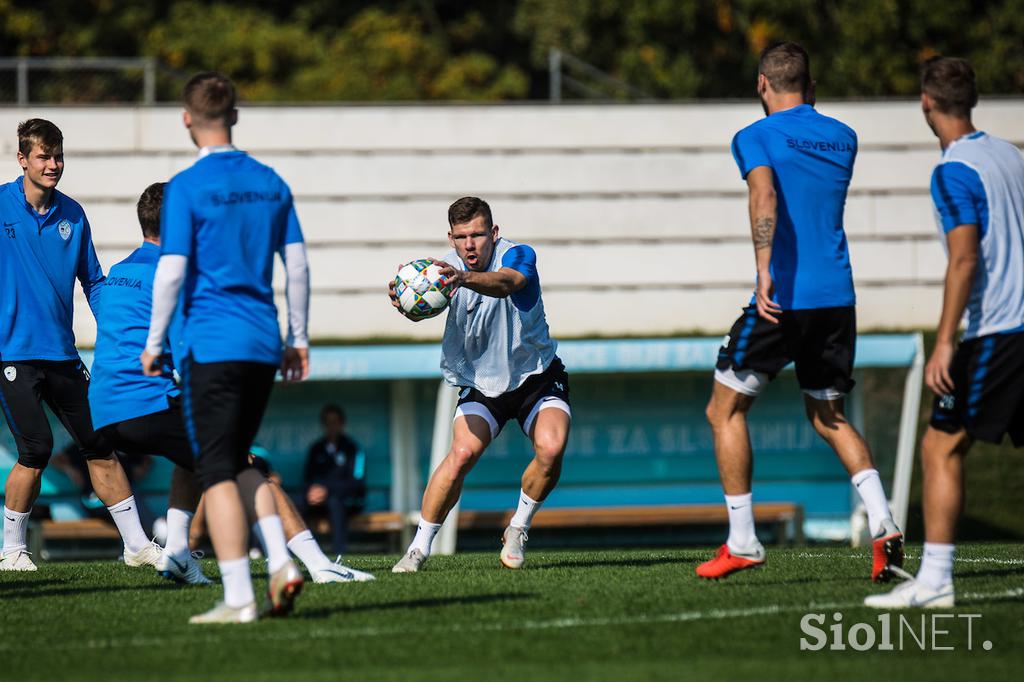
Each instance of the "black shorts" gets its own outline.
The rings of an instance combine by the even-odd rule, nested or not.
[[[29,468],[42,469],[46,467],[53,450],[53,434],[43,406],[44,401],[63,425],[86,459],[105,458],[111,455],[111,448],[93,429],[88,397],[89,374],[81,360],[64,361],[0,361],[2,376],[0,380],[0,403],[18,450],[18,463]]]
[[[456,416],[478,415],[489,423],[493,440],[509,420],[516,419],[527,436],[540,409],[559,408],[571,415],[569,396],[569,380],[564,364],[556,356],[547,369],[541,373],[529,377],[517,389],[493,398],[488,397],[475,388],[461,387]]]
[[[169,406],[167,410],[104,426],[99,430],[101,435],[116,451],[131,455],[157,455],[165,457],[177,465],[189,471],[194,469],[195,461],[184,423],[179,398],[168,398]]]
[[[993,443],[1001,442],[1005,434],[1009,434],[1015,447],[1024,447],[1024,332],[979,336],[960,343],[953,357],[950,373],[954,386],[953,394],[935,398],[930,424],[934,428],[949,433],[956,433],[964,428],[972,438]]]
[[[799,387],[807,392],[831,389],[846,394],[856,385],[852,377],[856,339],[856,319],[854,306],[829,308],[783,311],[778,317],[778,324],[773,324],[759,316],[754,305],[745,307],[742,316],[735,322],[719,352],[716,368],[722,371],[752,370],[766,375],[772,380],[789,362],[794,362]]]
[[[191,448],[195,456],[195,471],[201,487],[205,490],[223,481],[232,480],[243,470],[249,467],[248,454],[260,426],[271,392],[278,367],[270,364],[251,362],[227,362],[201,363],[188,356],[181,364],[183,391],[183,417]]]

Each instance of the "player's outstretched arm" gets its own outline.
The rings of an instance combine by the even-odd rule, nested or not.
[[[160,257],[154,277],[150,326],[145,350],[140,357],[144,374],[148,376],[158,376],[162,370],[160,360],[168,328],[178,302],[179,294],[184,281],[188,260],[187,256],[175,254],[165,254]]]
[[[925,369],[925,384],[939,396],[951,393],[954,387],[949,372],[955,348],[955,337],[970,295],[978,261],[979,233],[977,224],[963,224],[949,231],[946,236],[949,257],[945,277],[943,303],[935,347]]]
[[[528,282],[528,278],[518,271],[508,267],[503,267],[495,271],[481,272],[469,270],[459,270],[444,261],[434,260],[437,265],[441,267],[441,275],[447,278],[458,287],[464,287],[487,296],[503,298],[515,293],[525,287]]]
[[[773,324],[778,322],[776,315],[782,312],[781,307],[773,301],[774,287],[770,272],[771,255],[777,220],[777,198],[774,186],[772,169],[767,166],[758,166],[750,171],[747,176],[749,200],[749,212],[757,272],[756,304],[759,315]]]
[[[91,234],[91,229],[87,219],[84,220],[85,231],[76,275],[80,282],[94,316],[96,316],[105,278],[97,256]]]
[[[286,273],[286,297],[288,312],[288,336],[281,369],[285,381],[301,381],[309,376],[309,359],[308,320],[310,285],[308,261],[304,242],[299,241],[285,245],[281,253]]]

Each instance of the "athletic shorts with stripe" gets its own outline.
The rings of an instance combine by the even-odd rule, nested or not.
[[[856,319],[854,306],[784,311],[778,315],[779,324],[774,324],[759,316],[755,306],[749,305],[733,326],[720,348],[716,365],[715,380],[745,395],[755,396],[789,363],[794,362],[799,387],[809,396],[823,400],[840,399],[856,385],[852,377],[856,339]]]
[[[954,393],[934,398],[930,426],[946,433],[956,433],[963,429],[974,439],[999,444],[1008,433],[1015,447],[1024,447],[1024,331],[982,336],[961,342],[954,355],[950,369],[950,376],[954,385]]]
[[[42,469],[47,466],[54,444],[50,423],[43,408],[45,402],[60,421],[86,459],[105,459],[111,455],[111,447],[93,428],[88,398],[89,374],[81,360],[63,361],[24,361],[0,362],[2,373],[0,380],[0,404],[18,449],[18,463],[29,468]]]
[[[556,356],[547,369],[541,373],[530,376],[517,389],[493,398],[488,397],[474,388],[465,387],[460,389],[460,397],[454,417],[476,415],[486,420],[490,428],[492,440],[497,437],[504,425],[513,418],[518,421],[524,433],[528,436],[538,413],[545,409],[559,409],[571,416],[569,396],[569,377],[561,360]]]
[[[182,363],[183,413],[186,430],[195,459],[196,477],[204,491],[223,481],[232,480],[244,469],[250,467],[248,455],[263,418],[278,367],[270,364],[253,362],[225,362],[201,363],[194,360],[190,354]]]

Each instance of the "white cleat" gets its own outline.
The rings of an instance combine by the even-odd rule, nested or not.
[[[229,607],[224,602],[220,602],[210,610],[204,613],[193,616],[189,619],[189,624],[224,624],[247,623],[256,621],[259,615],[255,602],[251,602],[245,606],[238,608]]]
[[[949,583],[936,590],[929,587],[914,579],[910,579],[900,584],[890,592],[867,596],[864,602],[865,606],[880,609],[925,608],[953,608],[955,604],[955,594],[953,584]]]
[[[126,566],[133,567],[150,566],[156,568],[163,554],[163,548],[155,542],[151,542],[142,549],[136,552],[129,551],[125,547],[124,556],[124,562]]]
[[[506,567],[512,569],[518,569],[522,567],[525,561],[525,544],[528,540],[528,535],[524,528],[510,526],[503,532],[503,546],[500,555],[501,563]]]
[[[419,571],[423,566],[428,558],[418,549],[411,549],[396,563],[392,570],[393,573],[414,573]]]
[[[29,552],[24,550],[16,550],[8,554],[0,555],[0,571],[12,571],[29,572],[38,571],[37,567],[32,560]]]
[[[367,572],[359,571],[341,564],[339,555],[333,564],[328,567],[311,573],[314,583],[321,583],[364,582],[375,580],[375,576]]]
[[[211,580],[205,575],[196,559],[198,553],[188,553],[184,562],[163,551],[156,565],[157,572],[160,576],[180,584],[205,585],[213,584]]]

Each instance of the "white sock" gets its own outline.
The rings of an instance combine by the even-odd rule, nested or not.
[[[744,553],[756,548],[759,543],[756,536],[752,504],[752,492],[741,495],[724,495],[727,507],[729,520],[729,533],[727,541],[727,545],[732,552]]]
[[[142,528],[134,496],[130,496],[124,500],[107,508],[121,536],[127,551],[138,552],[150,544],[150,540]]]
[[[933,543],[925,542],[921,564],[916,579],[931,589],[936,590],[952,582],[953,563],[955,544]]]
[[[330,567],[332,563],[327,556],[323,553],[311,531],[306,529],[292,537],[287,543],[287,547],[306,567],[312,573]]]
[[[533,516],[540,507],[542,503],[532,499],[525,492],[521,490],[517,509],[511,520],[509,525],[514,527],[521,528],[528,530],[531,524]]]
[[[227,606],[234,608],[241,608],[255,601],[255,597],[251,577],[249,560],[247,556],[238,559],[223,561],[218,561],[222,581],[224,588],[224,601]]]
[[[24,550],[27,548],[26,539],[27,523],[31,514],[31,508],[25,512],[16,512],[4,506],[3,539],[3,547],[2,554],[8,554],[20,550]]]
[[[261,540],[267,559],[269,572],[274,572],[286,564],[290,558],[281,520],[277,514],[259,518],[254,528]]]
[[[443,524],[437,523],[431,523],[421,519],[418,526],[417,532],[408,550],[419,549],[425,557],[430,555],[431,545],[434,538]]]
[[[189,553],[189,533],[191,521],[194,513],[172,507],[168,509],[166,516],[167,533],[164,551],[170,556],[183,562]]]
[[[882,530],[883,521],[892,520],[891,513],[878,471],[874,469],[865,469],[853,475],[851,481],[860,497],[866,509],[870,531],[873,536],[878,535]]]

